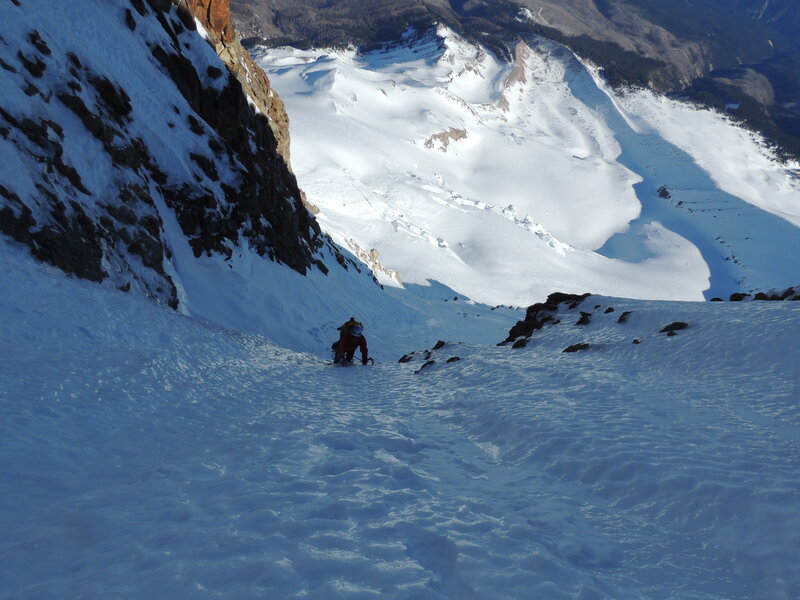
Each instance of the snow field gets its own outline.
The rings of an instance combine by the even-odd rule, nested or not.
[[[708,110],[699,110],[686,104],[658,96],[648,91],[637,91],[636,93],[623,95],[619,101],[628,113],[628,117],[636,121],[637,127],[655,131],[683,151],[690,153],[721,189],[786,220],[800,227],[800,201],[797,194],[797,180],[800,167],[796,162],[783,165],[777,161],[757,134],[732,126],[725,117]],[[675,122],[682,122],[686,126],[678,128],[670,125]]]
[[[0,437],[2,448],[0,570],[4,598],[152,597],[323,598],[791,598],[800,590],[798,525],[800,414],[797,409],[798,303],[652,303],[591,297],[579,309],[593,313],[589,326],[576,327],[577,310],[560,315],[562,323],[537,332],[524,349],[451,343],[431,354],[436,363],[420,371],[422,355],[407,364],[384,361],[373,367],[333,368],[317,357],[285,350],[260,337],[230,332],[169,312],[139,297],[68,278],[7,246],[1,258],[6,285],[0,298],[0,344],[13,349],[0,364]],[[656,332],[674,319],[690,323],[673,338]],[[562,354],[563,347],[581,341],[592,345],[582,353]],[[421,341],[430,330],[420,321],[416,333]],[[624,310],[633,311],[627,324],[616,323]]]
[[[430,33],[425,41],[362,55],[329,50],[259,49],[255,57],[283,98],[291,118],[294,168],[301,186],[321,211],[319,221],[340,245],[352,240],[362,248],[379,250],[382,266],[398,271],[403,282],[436,280],[483,303],[527,305],[557,290],[654,299],[697,300],[747,290],[790,286],[800,277],[794,257],[800,245],[795,213],[800,214],[800,186],[790,166],[780,165],[754,137],[715,114],[635,91],[619,97],[563,47],[541,40],[517,47],[517,63],[507,66],[443,29],[438,43]],[[656,195],[665,184],[674,195],[670,204]]]

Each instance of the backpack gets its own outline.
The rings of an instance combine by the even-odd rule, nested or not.
[[[358,325],[363,327],[362,323],[354,319],[352,316],[349,321],[337,328],[340,332],[340,337],[350,334],[351,330],[354,326]]]

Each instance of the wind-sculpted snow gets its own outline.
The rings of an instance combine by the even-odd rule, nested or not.
[[[288,351],[263,338],[218,329],[158,307],[144,299],[66,277],[7,246],[0,257],[6,285],[0,294],[0,345],[9,350],[0,364],[0,576],[3,598],[395,598],[399,599],[642,598],[720,599],[793,598],[800,594],[800,463],[800,419],[797,372],[800,361],[800,302],[652,303],[592,296],[534,334],[523,349],[457,343],[457,337],[429,353],[434,363],[421,371],[427,324],[408,322],[406,335],[417,335],[411,362],[380,361],[373,367],[334,368],[316,356]],[[671,336],[658,331],[677,320],[688,324]],[[581,341],[590,347],[570,355],[561,349]]]
[[[796,165],[781,165],[755,136],[714,113],[634,90],[620,97],[564,47],[542,40],[516,46],[513,65],[441,28],[417,39],[409,31],[407,43],[364,54],[334,50],[257,49],[257,59],[285,100],[291,119],[294,169],[310,200],[320,208],[319,221],[336,241],[379,251],[382,267],[398,272],[402,282],[439,281],[481,302],[527,305],[554,291],[592,292],[640,298],[694,300],[744,291],[792,286],[800,277],[794,257],[800,252],[800,188]],[[668,203],[657,192],[664,186],[675,193]]]

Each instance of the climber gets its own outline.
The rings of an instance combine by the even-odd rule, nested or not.
[[[353,357],[356,349],[360,347],[361,355],[361,361],[364,366],[368,363],[368,350],[366,338],[363,334],[363,324],[351,317],[351,319],[338,328],[340,332],[339,340],[333,343],[331,347],[334,354],[334,364],[341,365],[348,365],[352,363]]]

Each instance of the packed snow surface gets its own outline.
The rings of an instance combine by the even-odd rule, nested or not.
[[[406,43],[363,54],[341,50],[256,49],[255,56],[286,103],[291,125],[293,166],[311,202],[320,208],[319,220],[337,242],[355,252],[377,249],[381,265],[407,283],[436,280],[480,302],[526,306],[553,291],[591,292],[636,298],[688,300],[726,296],[736,291],[785,287],[800,282],[800,171],[797,164],[780,164],[756,137],[720,115],[643,92],[615,93],[565,48],[541,39],[517,46],[511,65],[442,28],[423,36],[408,35]],[[663,185],[670,198],[658,196]]]
[[[138,296],[66,277],[4,243],[0,255],[0,345],[5,349],[0,372],[0,599],[155,598],[483,599],[562,598],[784,599],[800,597],[800,389],[800,302],[672,303],[590,297],[579,309],[593,314],[588,325],[576,326],[577,310],[563,312],[562,321],[535,334],[526,348],[496,347],[508,332],[500,327],[486,343],[457,344],[470,327],[451,329],[450,343],[430,354],[435,364],[422,368],[433,339],[425,321],[405,323],[408,351],[419,350],[408,364],[389,356],[370,367],[335,368],[317,355],[290,351],[261,337],[229,331],[169,311]],[[657,331],[675,320],[690,325],[672,338]],[[426,307],[431,320],[454,305],[441,300]],[[568,355],[560,350],[581,341],[590,349]],[[632,311],[626,324],[617,323],[623,311]]]

